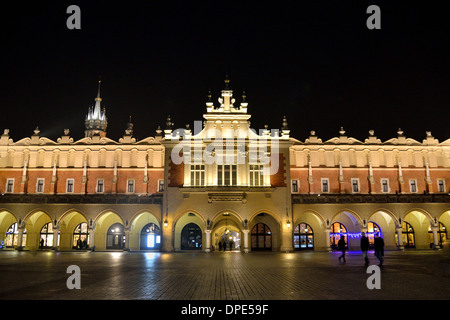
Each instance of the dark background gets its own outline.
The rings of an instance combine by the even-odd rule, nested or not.
[[[135,127],[134,137],[141,139],[154,135],[158,124],[164,129],[167,114],[171,115],[176,129],[202,119],[208,90],[212,90],[215,106],[224,84],[225,73],[229,74],[237,106],[241,101],[242,89],[246,90],[253,129],[261,129],[266,123],[271,128],[280,128],[283,115],[287,115],[292,137],[304,141],[312,129],[324,141],[336,136],[342,125],[349,135],[363,141],[371,128],[382,141],[396,137],[398,128],[402,128],[407,136],[422,142],[428,129],[440,142],[449,138],[450,65],[449,60],[449,15],[444,2],[375,1],[241,1],[72,1],[14,2],[2,8],[1,18],[1,58],[0,131],[7,127],[14,141],[31,135],[38,125],[42,136],[54,139],[62,135],[64,128],[69,128],[76,141],[84,137],[84,120],[89,106],[93,105],[99,77],[102,81],[102,105],[106,106],[108,121],[108,137],[116,140],[123,135],[130,113]],[[66,9],[71,3],[81,7],[81,30],[68,30]],[[381,7],[381,30],[368,30],[366,9],[371,3]]]

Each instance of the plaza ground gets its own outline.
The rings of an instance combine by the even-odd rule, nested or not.
[[[238,252],[215,252],[211,253],[193,252],[166,253],[154,252],[102,252],[0,251],[0,300],[160,300],[352,300],[356,299],[369,300],[433,300],[450,299],[450,251],[448,246],[441,250],[423,250],[389,251],[385,252],[385,262],[381,269],[381,289],[368,290],[366,283],[369,275],[364,265],[361,252],[348,252],[345,265],[338,262],[339,252],[296,252],[292,253],[270,252],[253,252],[246,254]],[[69,276],[66,268],[71,265],[78,265],[81,271],[81,290],[69,290],[65,284]],[[373,253],[369,252],[370,264],[379,264]]]

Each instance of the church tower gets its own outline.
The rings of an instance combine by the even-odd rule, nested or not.
[[[103,106],[103,110],[101,107],[101,103],[102,99],[100,97],[100,91],[101,81],[99,81],[97,98],[96,96],[95,101],[95,106],[91,106],[89,109],[85,119],[85,137],[92,137],[95,135],[100,135],[100,137],[106,137],[107,120],[106,115],[106,110]]]

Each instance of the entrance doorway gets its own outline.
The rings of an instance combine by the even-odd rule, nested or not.
[[[252,228],[251,233],[251,247],[252,251],[255,250],[272,250],[272,233],[270,229],[266,224],[262,223],[258,223]]]
[[[121,223],[117,223],[113,225],[108,229],[107,238],[106,249],[123,249],[125,246],[125,236],[124,227]]]
[[[241,244],[240,235],[238,232],[234,231],[225,230],[225,231],[219,239],[218,244],[218,250],[221,251],[239,251],[240,249]]]
[[[181,236],[181,250],[201,250],[202,248],[202,231],[200,227],[196,224],[194,223],[189,223],[182,229]]]

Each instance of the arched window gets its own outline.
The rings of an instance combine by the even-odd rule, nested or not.
[[[437,232],[438,238],[438,245],[441,246],[443,245],[447,238],[446,227],[440,221],[439,223],[439,228]],[[434,243],[433,239],[433,235],[432,231],[431,226],[429,226],[428,231],[430,243],[430,247],[432,247]]]
[[[407,222],[403,221],[402,224],[402,238],[404,247],[407,248],[407,247],[414,248],[415,246],[415,239],[414,230],[411,225]]]
[[[347,230],[345,226],[339,222],[336,222],[331,225],[330,236],[330,244],[332,248],[336,249],[341,236],[342,234],[344,237],[345,242],[346,244],[347,249],[348,247],[348,239]]]
[[[75,249],[87,249],[89,246],[89,237],[88,226],[86,222],[85,222],[78,224],[74,230],[73,235],[73,244],[72,248]]]
[[[294,247],[296,250],[309,249],[313,249],[314,247],[314,234],[312,228],[308,224],[304,223],[299,223],[294,230]]]
[[[13,248],[17,247],[18,237],[18,230],[17,223],[15,223],[10,226],[6,232],[5,246],[8,248]],[[23,230],[22,242],[22,246],[25,247],[26,245],[26,229]]]
[[[116,223],[109,228],[107,234],[107,238],[106,249],[123,249],[125,245],[125,238],[124,227],[121,223]]]
[[[201,229],[197,224],[193,223],[189,223],[182,229],[181,236],[181,249],[184,250],[201,250],[202,248],[202,233]]]
[[[45,224],[42,228],[40,232],[39,248],[43,249],[45,248],[49,248],[53,247],[53,223],[49,223]]]
[[[148,224],[142,228],[141,233],[140,249],[143,250],[159,250],[161,246],[161,233],[160,229],[157,225],[153,223]]]
[[[266,224],[262,223],[258,223],[252,228],[251,235],[251,246],[252,250],[271,250],[272,248],[272,234],[270,229]]]
[[[381,228],[375,223],[370,221],[367,224],[367,237],[369,241],[369,246],[374,246],[375,233],[376,234],[378,234],[381,238],[382,236]]]

